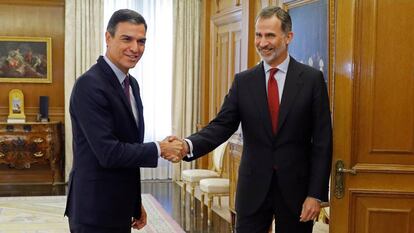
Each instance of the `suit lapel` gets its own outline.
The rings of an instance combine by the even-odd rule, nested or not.
[[[255,107],[257,107],[260,115],[263,120],[262,120],[265,130],[269,137],[272,137],[273,133],[272,134],[272,129],[270,115],[268,107],[268,104],[266,88],[266,80],[264,71],[263,62],[262,62],[258,65],[257,65],[255,70],[253,74],[254,77],[251,78],[249,87],[251,87],[252,95],[254,98],[256,105]]]
[[[128,109],[130,117],[135,120],[135,118],[132,111],[131,104],[129,104],[127,98],[121,85],[119,85],[119,82],[115,74],[111,68],[106,62],[103,57],[104,56],[100,56],[97,61],[97,63],[101,68],[105,74],[110,80],[110,85],[115,89],[116,93],[118,96],[122,101],[125,107]]]
[[[131,80],[133,81],[130,82],[132,90],[136,104],[135,108],[136,107],[138,111],[138,128],[140,137],[139,140],[141,142],[143,141],[144,131],[144,127],[143,110],[143,106],[142,101],[140,97],[140,91],[138,83],[135,79],[136,78],[131,77]]]
[[[286,77],[285,84],[283,89],[282,100],[280,104],[279,113],[279,120],[278,127],[277,131],[279,132],[285,121],[289,111],[291,107],[294,103],[295,98],[302,87],[303,86],[303,82],[300,77],[302,71],[298,65],[296,59],[295,61],[291,56]]]

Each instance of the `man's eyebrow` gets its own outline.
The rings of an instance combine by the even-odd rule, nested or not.
[[[267,36],[272,35],[276,35],[276,33],[272,32],[264,32],[266,33],[259,32],[255,32],[255,35],[262,35]]]
[[[119,36],[122,38],[133,38],[131,36],[123,34],[124,35]]]
[[[128,35],[124,35],[126,34],[119,36],[122,38],[133,39],[133,37]],[[146,37],[137,39],[135,40],[140,41],[143,42],[141,41],[145,42],[146,41]]]

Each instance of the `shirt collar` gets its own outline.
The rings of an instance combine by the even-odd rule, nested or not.
[[[278,68],[278,70],[283,72],[286,73],[287,73],[288,68],[290,60],[290,56],[288,53],[287,56],[285,60],[276,67],[272,67],[264,61],[263,62],[265,73],[270,72],[268,71],[272,68]]]
[[[123,73],[116,65],[111,62],[109,58],[106,55],[103,57],[104,59],[108,64],[114,72],[117,78],[121,85],[122,85],[123,82],[127,74]]]

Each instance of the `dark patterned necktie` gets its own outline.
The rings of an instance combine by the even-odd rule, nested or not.
[[[123,82],[123,86],[124,92],[127,98],[129,104],[131,104],[130,95],[129,87],[130,85],[130,77],[127,75]]]

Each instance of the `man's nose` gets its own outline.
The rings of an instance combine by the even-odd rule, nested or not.
[[[268,42],[265,37],[262,37],[258,39],[258,43],[259,47],[264,47],[268,45]]]
[[[138,52],[139,48],[139,43],[137,42],[133,42],[132,44],[131,42],[130,49],[132,52]]]

